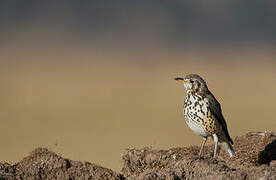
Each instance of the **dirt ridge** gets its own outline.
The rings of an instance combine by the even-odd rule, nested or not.
[[[33,151],[29,155],[19,162],[14,164],[0,163],[0,179],[75,179],[109,179],[113,180],[130,179],[217,179],[276,179],[276,133],[270,132],[250,132],[242,136],[234,138],[234,148],[237,155],[231,158],[222,150],[219,151],[216,159],[212,159],[213,145],[206,146],[204,150],[203,158],[199,159],[197,154],[199,150],[199,146],[194,146],[179,148],[173,148],[166,150],[159,150],[148,147],[137,149],[126,149],[122,156],[123,160],[123,167],[120,173],[93,163],[74,161],[64,158],[45,148],[38,148]]]

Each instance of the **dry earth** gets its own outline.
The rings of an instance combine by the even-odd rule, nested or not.
[[[243,136],[234,138],[234,148],[236,151],[236,156],[231,158],[222,150],[220,150],[216,160],[212,159],[213,145],[206,146],[203,158],[199,159],[197,155],[199,150],[199,146],[195,146],[180,148],[172,148],[168,150],[156,150],[151,148],[135,149],[127,149],[123,155],[123,168],[120,173],[111,170],[92,163],[86,162],[73,161],[62,157],[44,148],[37,148],[21,161],[12,165],[7,163],[0,163],[0,179],[263,179],[276,179],[276,133],[268,132],[261,132],[257,133],[248,133]]]

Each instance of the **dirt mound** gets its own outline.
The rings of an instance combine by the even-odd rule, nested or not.
[[[234,148],[236,151],[236,156],[230,158],[223,150],[219,151],[216,160],[212,158],[214,146],[213,145],[207,146],[204,150],[204,157],[201,159],[198,158],[199,147],[195,146],[184,148],[174,148],[167,150],[154,150],[150,148],[136,149],[130,149],[126,150],[123,156],[124,164],[122,171],[124,175],[130,179],[276,179],[276,136],[272,133],[249,133],[240,137],[236,137],[234,141]]]
[[[10,165],[6,163],[0,165],[0,179],[103,179],[110,180],[108,179],[115,180],[124,179],[122,175],[111,170],[88,162],[82,162],[74,161],[67,159],[63,158],[60,156],[44,148],[38,148],[30,153],[31,154],[18,163],[14,165]]]
[[[0,163],[0,179],[276,179],[276,137],[274,133],[249,133],[243,136],[234,138],[234,147],[237,155],[231,158],[223,150],[219,151],[216,159],[212,159],[213,147],[212,145],[205,147],[203,158],[199,159],[198,156],[199,147],[195,146],[180,148],[172,148],[168,150],[155,150],[150,148],[134,149],[128,149],[124,152],[123,157],[124,165],[121,174],[95,164],[87,162],[79,162],[66,159],[44,148],[39,148],[35,150],[28,156],[21,161],[13,165],[6,163]]]

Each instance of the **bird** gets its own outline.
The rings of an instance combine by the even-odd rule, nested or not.
[[[195,134],[200,135],[203,139],[199,153],[199,157],[200,159],[206,142],[208,137],[212,137],[215,144],[213,158],[215,158],[217,151],[218,143],[221,143],[225,150],[229,153],[230,157],[234,156],[235,152],[232,146],[233,142],[230,136],[228,131],[226,122],[222,114],[221,106],[214,96],[209,90],[205,81],[203,78],[196,74],[190,74],[183,77],[177,77],[173,79],[177,81],[183,83],[184,87],[186,91],[186,96],[184,102],[183,109],[184,117],[188,126]]]

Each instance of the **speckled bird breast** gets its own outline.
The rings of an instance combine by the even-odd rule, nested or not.
[[[209,106],[210,104],[207,98],[204,98],[198,95],[188,94],[187,94],[185,99],[184,106],[184,116],[189,127],[197,134],[206,137],[215,133],[216,133],[216,127],[214,119],[212,119],[210,110]]]

